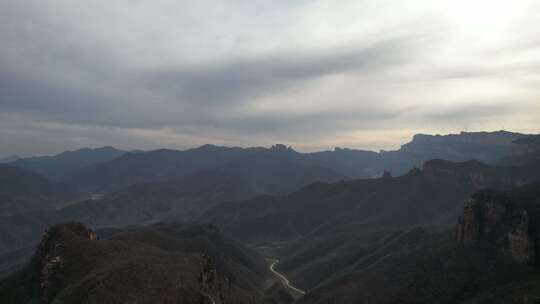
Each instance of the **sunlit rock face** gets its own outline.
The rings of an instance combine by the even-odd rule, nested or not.
[[[532,226],[529,214],[526,209],[515,202],[506,194],[492,191],[483,191],[475,194],[471,200],[465,204],[462,216],[459,218],[456,230],[456,237],[458,241],[467,244],[479,242],[485,242],[495,246],[499,250],[505,254],[508,254],[517,261],[524,263],[534,262],[536,255],[534,244],[535,235],[530,232],[536,230]]]

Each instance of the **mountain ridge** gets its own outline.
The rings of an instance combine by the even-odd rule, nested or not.
[[[106,146],[107,147],[93,148],[82,148],[77,150],[67,151],[51,156],[43,156],[20,158],[9,164],[36,172],[50,179],[57,180],[61,180],[68,175],[87,166],[102,162],[109,161],[127,152],[128,151],[118,150],[112,147]]]
[[[508,189],[540,180],[540,167],[502,167],[486,165],[476,161],[471,161],[460,163],[438,160],[426,162],[423,169],[413,169],[405,175],[396,177],[386,176],[376,179],[360,179],[335,183],[317,183],[309,185],[291,194],[284,196],[263,196],[240,202],[227,202],[210,209],[203,215],[202,219],[212,222],[223,228],[225,232],[248,242],[282,241],[303,235],[335,217],[340,221],[347,219],[357,221],[376,223],[388,225],[451,224],[459,214],[460,202],[477,190],[492,187]],[[283,227],[280,231],[272,231],[271,226],[276,223]]]
[[[160,224],[149,227],[119,231],[105,239],[101,239],[98,234],[80,223],[69,222],[48,228],[29,265],[18,273],[0,282],[0,298],[1,302],[22,303],[30,302],[51,303],[127,303],[135,301],[139,303],[240,303],[275,303],[270,295],[266,295],[265,279],[270,277],[263,259],[256,253],[231,240],[221,236],[215,227],[195,224]]]
[[[333,170],[342,175],[352,178],[364,178],[380,176],[386,170],[395,175],[402,175],[415,166],[422,166],[425,161],[436,158],[446,159],[452,161],[464,161],[472,159],[490,163],[494,163],[504,157],[509,151],[513,141],[528,135],[502,131],[495,132],[475,132],[433,136],[422,134],[415,135],[411,141],[401,146],[400,150],[379,152],[342,148],[317,152],[301,153],[286,145],[278,144],[268,148],[260,147],[250,147],[246,148],[217,146],[209,144],[186,150],[160,149],[141,153],[129,153],[110,161],[95,164],[65,177],[65,181],[72,183],[91,192],[109,192],[138,183],[166,180],[188,175],[198,171],[209,169],[257,153],[271,153],[307,165],[314,165]]]

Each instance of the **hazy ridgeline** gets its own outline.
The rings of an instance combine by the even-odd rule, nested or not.
[[[190,150],[122,151],[111,148],[77,150],[53,156],[17,160],[0,166],[0,246],[2,253],[0,299],[7,303],[126,303],[136,299],[145,303],[332,303],[368,302],[373,303],[510,303],[540,297],[537,239],[540,195],[540,147],[536,136],[505,132],[437,136],[417,135],[399,150],[379,153],[346,149],[302,154],[282,145],[265,148],[232,148],[207,145]],[[288,286],[269,269],[270,262],[264,258],[280,259],[276,268],[294,287]]]

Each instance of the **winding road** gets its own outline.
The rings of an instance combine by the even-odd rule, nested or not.
[[[305,295],[306,292],[292,285],[288,279],[282,274],[278,272],[275,270],[275,266],[279,263],[279,259],[275,259],[267,258],[267,259],[270,263],[269,269],[279,280],[283,285],[291,291],[291,295],[296,299],[304,295]]]

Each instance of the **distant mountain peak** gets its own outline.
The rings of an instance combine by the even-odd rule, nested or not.
[[[525,134],[517,133],[501,130],[500,131],[486,132],[488,131],[474,132],[470,132],[462,131],[458,134],[436,134],[434,135],[422,133],[418,133],[414,135],[411,142],[404,145],[405,146],[409,145],[415,142],[447,141],[480,141],[484,142],[488,139],[490,143],[510,143],[515,140],[522,137],[526,136]]]
[[[32,171],[36,172],[48,178],[58,180],[86,166],[108,161],[112,160],[128,152],[124,151],[108,146],[103,146],[105,147],[93,148],[86,147],[76,150],[63,152],[53,156],[41,156],[17,159],[13,164],[13,165]]]
[[[0,164],[4,163],[8,163],[13,162],[21,158],[20,156],[16,155],[11,155],[9,156],[5,156],[7,157],[0,158]]]
[[[294,151],[291,146],[287,146],[283,144],[275,144],[271,146],[271,149],[274,150],[281,150]]]
[[[194,149],[198,150],[212,150],[218,148],[219,148],[219,146],[211,144],[204,144],[200,146]]]
[[[422,176],[423,172],[420,168],[416,167],[414,167],[405,175],[411,177]]]
[[[102,147],[95,148],[92,150],[99,151],[117,151],[119,150],[112,146],[104,146]]]
[[[283,144],[274,144],[266,151],[270,151],[268,152],[279,155],[285,155],[283,156],[289,155],[293,155],[298,154],[298,152],[294,150],[291,146],[287,146]]]
[[[78,149],[65,151],[55,156],[66,154],[84,153],[91,152],[124,152],[124,151],[116,149],[115,147],[109,146],[104,146],[100,147],[93,148],[89,147],[85,147]]]

